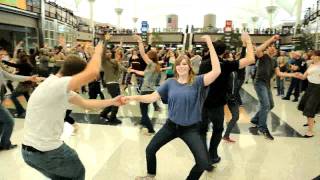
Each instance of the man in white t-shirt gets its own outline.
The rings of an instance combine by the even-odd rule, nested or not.
[[[26,111],[25,130],[22,148],[22,154],[25,162],[32,167],[39,171],[46,176],[52,179],[68,179],[81,180],[85,179],[85,169],[76,152],[62,141],[60,138],[63,132],[65,114],[70,103],[87,109],[96,108],[102,108],[113,105],[116,106],[122,105],[120,97],[103,100],[93,100],[83,99],[81,96],[74,92],[95,79],[99,74],[103,46],[101,42],[96,48],[91,61],[87,65],[80,57],[72,55],[68,56],[58,73],[50,76],[41,84],[37,87],[29,99],[28,106]]]

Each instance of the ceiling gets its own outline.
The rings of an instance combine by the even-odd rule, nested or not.
[[[117,16],[114,9],[117,7],[123,8],[123,12],[120,19],[120,26],[124,28],[132,28],[134,25],[132,18],[137,16],[139,19],[136,26],[140,26],[141,20],[146,20],[151,28],[156,27],[164,28],[166,24],[166,15],[171,14],[177,14],[179,17],[178,23],[179,27],[183,28],[187,25],[193,25],[196,27],[203,27],[203,16],[209,13],[216,14],[216,27],[224,27],[225,20],[232,20],[235,27],[241,27],[241,23],[248,23],[249,27],[253,24],[251,19],[254,15],[259,17],[257,24],[258,27],[268,27],[268,17],[265,7],[272,4],[278,7],[276,12],[273,17],[275,26],[284,22],[296,21],[296,0],[159,0],[95,0],[94,7],[94,19],[95,21],[117,25]],[[65,7],[70,8],[76,13],[74,14],[84,17],[89,18],[90,14],[89,9],[89,4],[88,0],[56,0],[57,3]],[[306,8],[311,6],[317,0],[302,0],[302,18]]]

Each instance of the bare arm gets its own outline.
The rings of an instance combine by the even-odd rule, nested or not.
[[[279,35],[275,35],[273,36],[269,39],[263,43],[263,44],[256,48],[256,54],[258,58],[262,57],[263,55],[264,50],[272,43],[279,39]]]
[[[298,76],[296,75],[298,74],[294,73],[281,72],[279,67],[276,67],[275,72],[277,76],[282,77],[295,77],[295,78]]]
[[[85,70],[73,76],[68,86],[68,90],[75,91],[81,87],[82,86],[87,84],[92,81],[94,81],[99,74],[101,63],[101,59],[103,48],[103,44],[100,42],[96,47],[95,52],[92,58],[85,68]]]
[[[219,60],[213,45],[211,40],[210,36],[206,35],[202,37],[206,42],[210,52],[211,65],[212,67],[211,71],[205,74],[204,77],[204,85],[207,86],[209,85],[220,75],[221,71]]]
[[[145,52],[143,43],[141,37],[137,35],[134,35],[134,37],[138,43],[139,51],[142,58],[145,62],[147,64],[151,63],[151,61],[147,54]]]
[[[161,99],[161,98],[158,92],[156,91],[151,94],[143,95],[129,96],[125,97],[125,101],[136,101],[144,103],[152,103],[156,101]]]
[[[254,52],[252,42],[250,36],[249,37],[248,33],[244,33],[243,35],[242,33],[243,38],[243,42],[246,44],[247,48],[247,50],[246,57],[239,60],[239,69],[241,69],[249,65],[254,63],[255,61]]]
[[[144,71],[142,71],[131,69],[129,67],[128,72],[132,72],[138,75],[143,76],[144,76]]]
[[[99,109],[110,106],[118,106],[123,105],[121,102],[121,98],[120,96],[110,99],[99,100],[91,99],[85,99],[80,96],[81,95],[76,94],[76,95],[70,98],[69,101],[71,103],[78,106],[83,108],[86,109]]]

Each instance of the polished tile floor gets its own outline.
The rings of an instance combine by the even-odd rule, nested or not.
[[[204,173],[201,179],[244,180],[308,180],[320,175],[320,121],[316,122],[315,137],[310,139],[305,139],[300,136],[304,134],[306,128],[302,126],[306,121],[301,112],[297,111],[297,103],[289,101],[283,101],[280,97],[274,96],[276,106],[271,113],[268,126],[275,137],[275,141],[270,141],[252,131],[249,121],[258,108],[257,104],[256,95],[251,84],[244,84],[242,94],[244,105],[241,109],[240,119],[237,126],[234,130],[232,136],[238,141],[233,144],[222,142],[219,151],[223,161],[210,173]],[[124,123],[116,127],[107,125],[98,116],[98,112],[86,112],[75,107],[72,116],[79,122],[80,128],[77,134],[71,136],[72,126],[65,124],[65,131],[62,137],[65,142],[76,150],[86,168],[86,180],[132,180],[137,175],[142,175],[146,173],[145,148],[152,137],[144,135],[137,125],[140,115],[139,108],[136,103],[131,103],[120,108],[118,116]],[[157,168],[158,172],[157,179],[162,180],[182,180],[186,177],[194,162],[191,152],[181,140],[177,139],[164,146],[157,154],[158,161]],[[46,178],[25,164],[22,159],[20,148],[12,150],[0,152],[0,180],[45,180]],[[167,111],[165,106],[160,103],[162,112],[155,112],[150,104],[149,116],[153,118],[156,129],[160,128],[165,121]],[[16,119],[12,141],[21,145],[24,119]],[[131,94],[135,92],[134,88],[128,88],[124,94]],[[226,107],[226,121],[231,117]],[[5,101],[6,106],[11,107],[10,101]],[[210,136],[208,133],[208,141]]]

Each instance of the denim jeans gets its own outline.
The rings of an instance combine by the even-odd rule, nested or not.
[[[230,111],[231,111],[232,117],[227,126],[227,128],[225,132],[224,137],[229,137],[231,131],[235,125],[236,123],[239,119],[239,104],[236,100],[235,102],[228,102],[227,104]]]
[[[255,115],[252,119],[252,122],[258,124],[258,128],[263,132],[268,129],[267,126],[267,120],[268,114],[274,106],[274,103],[271,90],[270,87],[268,87],[266,83],[261,81],[258,81],[254,83],[254,88],[257,94],[260,105],[258,112]]]
[[[22,95],[24,95],[24,96],[26,100],[27,101],[28,101],[30,96],[28,92],[20,92],[14,91],[11,96],[11,99],[14,104],[18,115],[19,115],[25,112],[25,110],[23,106],[21,104],[17,98]]]
[[[1,138],[0,145],[1,147],[5,147],[5,148],[10,146],[11,144],[10,137],[11,137],[14,125],[14,119],[8,110],[0,103],[0,134]]]
[[[145,126],[148,130],[148,132],[154,133],[154,129],[148,114],[148,108],[149,104],[147,103],[140,103],[140,109],[142,117],[141,118],[141,125]],[[142,90],[141,95],[144,95],[153,93],[153,91],[143,91]]]
[[[281,79],[281,78],[277,76],[276,78],[277,88],[277,94],[280,95],[284,95],[284,79]]]
[[[85,169],[75,150],[64,144],[57,149],[41,153],[42,152],[34,152],[22,149],[22,155],[24,160],[28,165],[42,173],[44,175],[52,180],[85,180]]]
[[[202,174],[205,170],[211,171],[212,167],[209,160],[208,153],[206,146],[202,141],[199,129],[200,128],[199,124],[195,124],[190,126],[181,126],[176,124],[169,120],[165,124],[156,134],[152,139],[146,149],[146,153],[147,165],[148,174],[155,175],[156,173],[156,162],[157,164],[156,155],[157,151],[163,146],[172,140],[178,137],[182,139],[186,144],[192,153],[196,162],[188,175],[187,180],[195,180],[199,179]]]
[[[111,106],[107,107],[102,111],[100,115],[104,117],[108,117],[107,116],[111,111],[110,120],[115,120],[116,117],[118,112],[118,106]],[[110,84],[106,84],[106,87],[108,91],[112,98],[113,98],[120,95],[120,85],[117,83],[108,83]]]
[[[218,156],[218,147],[221,141],[224,128],[224,105],[220,105],[216,107],[203,107],[202,116],[201,129],[200,129],[202,137],[202,139],[206,144],[206,135],[208,131],[208,126],[211,121],[212,123],[212,130],[213,128],[209,149],[209,155],[211,160],[216,159]]]

